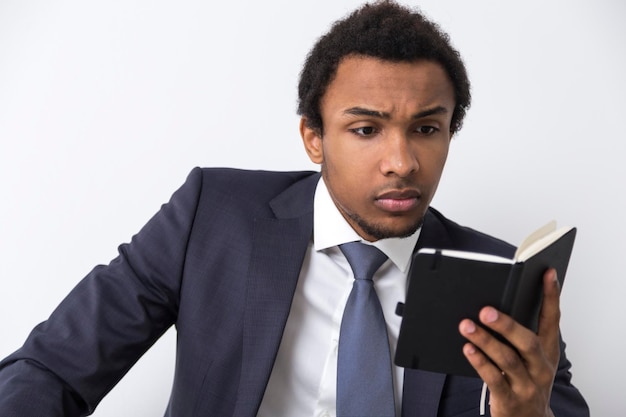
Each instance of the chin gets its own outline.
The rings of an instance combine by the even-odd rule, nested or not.
[[[415,233],[421,226],[423,222],[423,216],[414,222],[401,225],[388,225],[380,223],[370,222],[357,216],[352,217],[352,218],[362,231],[370,237],[376,240],[391,238],[403,238],[408,237]]]

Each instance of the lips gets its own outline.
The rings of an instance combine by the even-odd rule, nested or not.
[[[421,198],[421,193],[415,189],[405,189],[403,190],[393,190],[385,192],[376,197],[375,204],[380,208],[388,212],[399,213],[410,211],[417,207]]]

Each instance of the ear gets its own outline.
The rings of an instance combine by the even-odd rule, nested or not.
[[[322,164],[324,159],[321,134],[307,125],[307,119],[303,116],[300,121],[300,125],[299,128],[305,149],[311,161],[316,164]]]

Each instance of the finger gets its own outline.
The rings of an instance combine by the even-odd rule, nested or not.
[[[508,315],[503,313],[492,307],[488,306],[482,309],[479,313],[479,320],[484,325],[502,336],[520,352],[531,350],[532,339],[536,339],[535,333],[516,321]]]
[[[546,350],[552,356],[560,352],[558,347],[559,341],[560,303],[560,286],[555,269],[551,268],[545,272],[543,282],[544,297],[539,318],[538,333]]]
[[[466,343],[463,347],[463,354],[478,374],[481,379],[485,382],[493,394],[504,393],[510,390],[509,383],[505,376],[505,373],[493,364],[490,359],[475,346],[471,343]]]
[[[460,324],[459,329],[462,335],[470,341],[480,352],[472,352],[471,348],[466,346],[464,350],[465,355],[472,365],[487,384],[502,383],[502,371],[506,374],[508,382],[521,381],[527,379],[529,376],[524,362],[517,352],[508,345],[499,340],[492,334],[485,329],[477,325],[469,319],[465,319]],[[494,389],[491,385],[489,389]]]
[[[515,354],[520,358],[521,362],[517,361],[508,351],[498,350],[489,351],[478,345],[502,370],[512,375],[522,377],[524,373],[518,372],[519,363],[522,363],[525,370],[533,379],[540,380],[551,377],[552,370],[556,367],[560,353],[558,333],[558,289],[553,289],[544,300],[546,317],[540,317],[540,324],[543,328],[541,337],[508,316],[491,307],[484,307],[479,314],[479,318],[482,324],[504,337],[515,349]],[[552,275],[548,274],[545,279],[552,285]]]

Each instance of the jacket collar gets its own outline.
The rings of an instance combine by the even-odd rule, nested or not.
[[[436,417],[438,413],[439,404],[446,376],[445,374],[436,373],[413,369],[405,368],[404,376],[402,410],[402,417],[412,417],[416,416],[425,417]],[[436,211],[429,209],[425,215],[421,233],[414,251],[414,255],[420,249],[426,247],[449,247],[453,244],[450,236],[442,222],[440,221]]]
[[[308,246],[311,240],[313,227],[313,200],[316,185],[319,179],[319,174],[313,174],[295,183],[271,201],[270,206],[275,217],[260,217],[255,219],[251,258],[248,272],[247,283],[246,303],[243,326],[243,347],[241,377],[234,416],[255,416],[262,400],[266,385],[269,379],[289,313],[300,271]]]
[[[291,306],[301,267],[307,248],[311,241],[313,226],[313,203],[315,188],[321,175],[317,173],[296,182],[269,203],[275,217],[255,218],[251,260],[249,268],[243,331],[243,352],[241,374],[235,416],[255,416],[261,403],[274,363]],[[445,375],[406,368],[403,398],[403,416],[436,416],[440,397],[445,379]],[[429,210],[425,216],[423,228],[415,250],[425,246],[449,246],[450,240],[449,235],[437,217]]]

